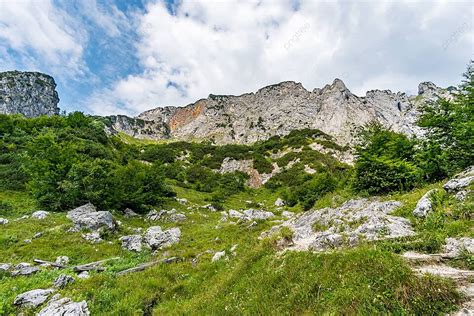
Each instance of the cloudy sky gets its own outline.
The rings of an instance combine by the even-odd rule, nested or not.
[[[422,1],[347,1],[288,0],[206,1],[88,0],[0,0],[0,71],[10,70],[39,71],[52,75],[56,80],[61,100],[60,107],[67,111],[79,110],[99,115],[120,113],[134,115],[151,108],[168,105],[185,105],[210,94],[240,94],[256,90],[266,85],[288,80],[300,81],[307,89],[321,87],[340,77],[355,94],[364,95],[365,91],[376,88],[416,93],[419,81],[432,81],[441,86],[457,85],[469,60],[474,58],[474,6],[471,1]]]

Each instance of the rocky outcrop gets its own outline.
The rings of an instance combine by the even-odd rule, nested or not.
[[[90,314],[87,303],[86,301],[76,302],[73,301],[69,298],[63,298],[57,293],[48,303],[46,307],[41,310],[37,315],[40,316],[66,315],[75,316],[89,316]]]
[[[166,139],[170,137],[169,133],[169,129],[168,125],[164,123],[161,119],[157,118],[153,120],[146,120],[138,118],[133,118],[123,115],[116,115],[112,116],[105,117],[105,121],[106,131],[110,134],[114,135],[120,132],[138,139],[152,139],[157,140]]]
[[[13,304],[21,307],[34,308],[40,305],[46,301],[48,299],[49,295],[55,291],[54,289],[36,289],[21,294],[16,297]]]
[[[126,250],[131,251],[140,252],[142,249],[142,237],[139,235],[130,235],[128,236],[123,236],[119,239],[122,243],[122,248]]]
[[[97,211],[94,205],[89,203],[72,210],[67,213],[67,217],[75,224],[75,229],[78,230],[84,229],[97,230],[100,228],[106,228],[112,230],[116,227],[115,221],[111,213],[107,211]]]
[[[154,135],[150,138],[168,138],[178,140],[190,140],[203,139],[212,140],[219,144],[235,143],[248,144],[277,135],[285,135],[293,130],[307,128],[318,129],[332,136],[340,144],[351,144],[357,129],[369,122],[376,121],[398,132],[402,132],[408,135],[419,135],[423,132],[414,124],[418,116],[418,107],[425,102],[431,102],[440,97],[450,97],[449,91],[438,87],[432,83],[427,82],[419,84],[419,93],[415,96],[409,96],[404,93],[394,93],[388,90],[376,90],[368,91],[365,96],[360,97],[353,94],[340,79],[336,79],[332,84],[308,92],[300,83],[289,81],[265,87],[254,93],[247,93],[239,96],[225,95],[212,95],[184,107],[160,107],[141,113],[137,119],[159,125],[158,130],[168,131],[162,135]],[[146,138],[146,132],[139,135]],[[125,133],[130,128],[124,128]],[[115,127],[120,131],[120,126]]]
[[[57,85],[51,76],[45,74],[34,72],[28,72],[10,71],[8,72],[0,72],[0,114],[22,114],[27,117],[36,117],[42,115],[52,115],[59,114],[59,109],[57,105],[59,101],[58,93],[55,89]]]
[[[424,194],[421,199],[417,202],[417,204],[413,212],[413,215],[417,217],[421,217],[423,218],[427,216],[433,209],[433,204],[431,196],[438,190],[434,189],[433,189]]]
[[[469,167],[469,168],[458,174],[452,179],[447,182],[443,187],[446,191],[453,193],[453,192],[457,192],[464,189],[474,182],[474,166]]]
[[[286,246],[293,250],[309,250],[320,251],[347,246],[353,246],[357,244],[362,240],[369,240],[369,241],[392,238],[411,236],[415,234],[410,223],[407,219],[390,215],[394,210],[401,206],[401,202],[391,201],[385,202],[373,201],[366,199],[358,199],[348,201],[338,208],[325,208],[306,212],[299,216],[289,220],[278,226],[273,227],[270,231],[262,234],[262,237],[269,236],[285,227],[289,228],[293,233],[292,241]]]

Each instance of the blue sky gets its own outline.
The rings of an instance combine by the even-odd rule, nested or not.
[[[0,71],[12,70],[39,71],[52,75],[57,81],[61,109],[68,111],[78,110],[99,115],[120,113],[134,115],[151,108],[169,105],[185,105],[210,94],[239,94],[256,90],[263,86],[286,80],[300,81],[309,90],[330,83],[336,77],[341,78],[355,94],[364,95],[366,90],[379,89],[416,93],[418,82],[430,80],[441,86],[457,85],[470,58],[474,57],[474,7],[470,2],[436,1],[330,1],[278,0],[216,1],[158,1],[136,0],[132,1],[92,0],[74,1],[44,0],[28,1],[0,0]]]

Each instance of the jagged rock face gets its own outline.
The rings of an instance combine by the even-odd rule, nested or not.
[[[114,134],[121,132],[127,135],[140,139],[151,139],[158,140],[165,139],[169,138],[169,129],[167,124],[166,124],[159,118],[150,121],[137,118],[133,118],[123,115],[116,115],[106,117],[106,131],[110,134]]]
[[[437,87],[432,83],[422,83],[419,87],[419,95],[410,97],[403,93],[393,93],[388,90],[383,91],[377,90],[370,91],[362,98],[351,93],[340,79],[336,79],[331,85],[327,85],[321,89],[307,90],[299,83],[285,82],[263,88],[254,93],[250,93],[239,96],[219,96],[213,95],[184,107],[168,107],[152,109],[137,116],[146,121],[162,122],[169,127],[169,138],[181,140],[210,139],[219,144],[233,143],[248,144],[277,135],[287,135],[291,130],[307,128],[318,129],[334,137],[339,144],[352,144],[358,128],[372,121],[376,121],[396,131],[411,135],[419,135],[423,133],[415,124],[418,114],[418,105],[449,95],[448,91]]]
[[[28,72],[11,71],[0,73],[0,114],[22,114],[27,117],[36,117],[42,115],[54,115],[59,113],[59,109],[57,105],[59,101],[58,92],[55,90],[56,84],[53,78],[45,74],[34,72]]]

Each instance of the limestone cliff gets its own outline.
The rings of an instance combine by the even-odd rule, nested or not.
[[[22,114],[27,117],[34,117],[42,115],[52,115],[60,113],[57,105],[59,101],[58,94],[56,90],[56,84],[54,80],[51,76],[45,74],[34,72],[28,72],[11,71],[7,72],[0,72],[0,114]]]

